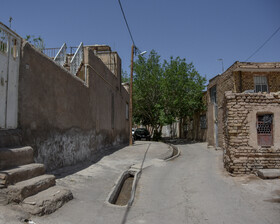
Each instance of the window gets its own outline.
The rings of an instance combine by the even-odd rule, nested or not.
[[[257,115],[257,129],[258,145],[263,146],[272,146],[273,144],[273,114],[265,114],[261,115]]]
[[[268,92],[267,77],[265,76],[255,76],[254,78],[255,92]]]
[[[217,102],[216,97],[216,85],[211,88],[210,89],[210,100],[212,103],[216,103]]]
[[[5,53],[9,52],[8,51],[8,36],[6,32],[4,30],[0,29],[0,52]]]
[[[11,53],[14,59],[16,59],[18,56],[17,44],[17,40],[15,39],[12,40]]]
[[[206,129],[207,128],[207,124],[206,115],[202,115],[201,117],[200,115],[200,128],[202,129]]]
[[[129,105],[130,104],[126,103],[126,118],[128,121],[129,117]]]

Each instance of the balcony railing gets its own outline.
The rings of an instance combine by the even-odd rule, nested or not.
[[[55,57],[59,51],[61,49],[59,48],[45,48],[43,51],[43,53],[47,55],[47,56],[51,58],[55,58]],[[67,47],[66,54],[74,54],[78,47],[77,47],[69,46],[71,47]]]
[[[72,59],[71,58],[70,67],[70,71],[73,75],[77,75],[76,74],[78,71],[83,61],[83,43],[81,42]]]

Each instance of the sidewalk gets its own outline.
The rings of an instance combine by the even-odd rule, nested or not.
[[[132,146],[125,147],[105,156],[95,163],[93,164],[87,163],[61,169],[55,172],[57,179],[57,185],[65,186],[71,190],[74,196],[74,199],[52,214],[41,217],[31,217],[31,220],[38,224],[58,224],[71,223],[75,224],[92,223],[121,223],[126,208],[112,205],[105,202],[119,176],[125,171],[129,169],[132,165],[142,163],[143,158],[150,143],[151,144],[146,156],[145,163],[147,163],[153,159],[164,159],[172,156],[173,150],[167,145],[163,143],[157,142],[138,141]],[[1,220],[1,213],[0,216],[0,224]]]

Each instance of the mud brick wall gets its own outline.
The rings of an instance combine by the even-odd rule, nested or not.
[[[208,103],[207,108],[207,124],[208,128],[207,135],[207,141],[209,145],[217,147],[215,143],[215,131],[214,124],[215,120],[214,116],[215,116],[213,103],[211,103],[210,94],[210,89],[214,86],[216,85],[216,93],[218,109],[218,147],[221,147],[223,143],[223,110],[222,106],[223,106],[224,95],[225,91],[234,91],[234,76],[233,78],[232,73],[230,70],[223,73],[223,75],[218,76],[214,79],[209,81],[209,84],[207,88],[207,99]]]
[[[251,72],[237,71],[233,73],[235,82],[236,92],[243,92],[246,90],[254,90],[254,76],[265,76],[267,77],[268,87],[269,92],[276,92],[280,90],[280,72],[275,71],[273,72]]]
[[[223,119],[224,139],[223,147],[224,151],[224,165],[227,170],[232,173],[237,174],[251,173],[259,169],[266,168],[280,168],[280,92],[267,94],[257,93],[234,93],[230,92],[225,92],[224,111]],[[256,124],[257,120],[257,115],[266,114],[273,114],[273,146],[262,146],[258,145]]]

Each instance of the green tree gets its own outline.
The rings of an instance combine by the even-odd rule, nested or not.
[[[163,96],[164,108],[167,123],[170,124],[176,119],[182,120],[184,118],[188,116],[192,116],[196,112],[205,108],[202,99],[203,91],[205,87],[206,79],[200,75],[194,67],[192,63],[186,63],[186,60],[179,57],[175,58],[171,57],[169,61],[165,61],[163,66],[164,68]]]
[[[32,44],[33,45],[42,52],[43,52],[44,48],[45,50],[45,45],[44,41],[41,37],[41,36],[36,37],[33,35],[26,35],[25,40]]]
[[[133,119],[135,123],[146,125],[151,127],[152,134],[154,130],[158,130],[164,123],[163,117],[164,113],[163,112],[162,95],[161,90],[162,86],[163,70],[162,66],[160,63],[160,57],[153,49],[147,58],[140,55],[134,64],[134,70],[133,97]]]
[[[122,69],[121,79],[123,84],[124,83],[129,83],[130,81],[130,77],[128,73],[126,72],[128,71],[123,71]]]
[[[135,123],[142,124],[151,127],[151,131],[156,138],[160,138],[162,126],[166,124],[172,124],[175,120],[179,119],[180,121],[187,116],[191,116],[196,112],[205,108],[202,99],[206,79],[200,75],[194,67],[192,63],[186,63],[186,60],[179,57],[175,58],[171,57],[169,61],[164,61],[163,66],[160,62],[160,57],[153,49],[147,58],[140,55],[134,64],[134,73],[135,71],[133,90],[133,118]]]

